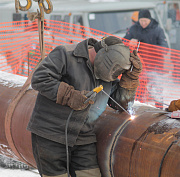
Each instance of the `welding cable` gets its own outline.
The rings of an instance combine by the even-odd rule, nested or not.
[[[68,134],[67,132],[70,119],[74,111],[73,109],[72,109],[67,119],[65,129],[65,136],[66,150],[66,154],[67,158],[66,156],[67,160],[67,171],[68,177],[70,177],[69,168],[69,156],[68,143],[68,136],[67,138]]]
[[[72,109],[67,119],[65,129],[65,139],[66,149],[67,167],[67,171],[68,177],[70,177],[69,168],[69,157],[68,142],[68,134],[67,130],[68,132],[68,127],[70,119],[74,111],[73,109]],[[96,94],[100,92],[101,90],[102,92],[103,86],[101,85],[97,87],[93,89],[93,90],[86,94],[87,99],[84,103],[84,104],[88,101],[96,96]]]
[[[160,164],[158,177],[162,176],[161,175],[162,166],[165,158],[168,152],[172,146],[172,145],[177,143],[177,140],[176,140],[172,142],[167,149],[164,154]]]

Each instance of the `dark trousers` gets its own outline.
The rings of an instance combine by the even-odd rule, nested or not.
[[[67,164],[66,147],[66,146],[62,144],[49,140],[34,134],[32,134],[32,144],[34,157],[37,165],[38,170],[41,176],[45,175],[48,176],[56,176],[60,175],[68,173],[67,172],[66,168]],[[69,163],[71,177],[76,177],[76,171],[86,171],[92,169],[96,169],[97,173],[99,173],[100,175],[100,172],[97,160],[96,148],[96,144],[92,142],[92,144],[73,146],[74,147],[69,147],[69,157],[70,165]],[[99,176],[98,174],[96,175]]]

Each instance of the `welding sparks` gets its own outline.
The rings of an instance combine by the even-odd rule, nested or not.
[[[130,120],[134,120],[135,118],[135,116],[131,115]]]
[[[133,116],[132,114],[133,114],[131,102],[128,103],[129,110],[128,108],[129,112],[126,110],[120,105],[111,97],[102,89],[102,92],[106,95],[113,101],[121,108],[128,114],[130,115],[130,118],[127,120],[134,120],[135,118],[134,114]]]

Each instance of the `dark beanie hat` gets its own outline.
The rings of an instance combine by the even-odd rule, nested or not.
[[[104,40],[104,43],[108,46],[114,45],[117,44],[123,43],[121,39],[117,37],[113,36],[107,36],[109,37],[105,37],[101,40]],[[102,48],[103,48],[101,41],[100,41],[96,43],[95,44],[94,46],[96,53]]]
[[[139,13],[139,19],[142,18],[146,18],[151,19],[151,15],[149,11],[150,10],[144,9],[142,10],[140,10]]]

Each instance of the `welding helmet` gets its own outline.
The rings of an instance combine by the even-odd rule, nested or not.
[[[109,82],[116,80],[118,76],[127,70],[129,70],[131,65],[130,58],[130,51],[128,47],[124,45],[122,41],[118,38],[117,38],[116,42],[108,46],[106,43],[106,40],[104,39],[101,40],[100,43],[102,47],[100,47],[99,50],[97,50],[95,45],[95,49],[97,53],[94,62],[94,72],[96,79],[100,79],[104,81]],[[107,42],[109,45],[110,43]]]

